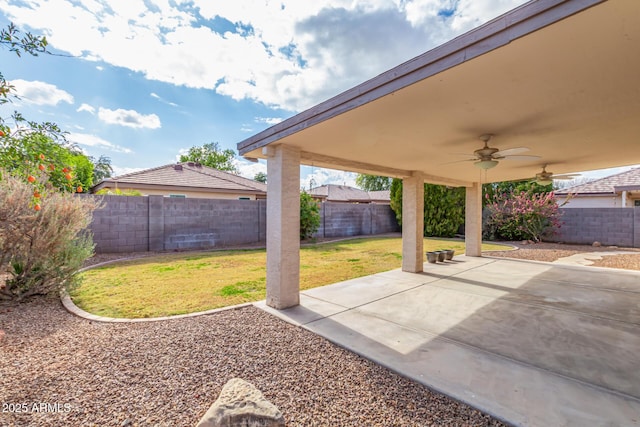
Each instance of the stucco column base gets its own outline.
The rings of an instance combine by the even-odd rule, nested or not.
[[[266,303],[271,307],[278,309],[285,309],[299,304],[300,237],[300,155],[299,151],[285,146],[267,147],[267,187],[266,244],[267,250]]]
[[[414,172],[411,177],[403,179],[402,223],[402,270],[408,272],[422,272],[424,259],[423,248],[424,220],[424,179],[421,173]]]
[[[466,246],[465,255],[480,257],[482,254],[481,243],[482,245],[482,184],[475,182],[472,187],[466,187],[466,194],[465,217],[465,244]]]

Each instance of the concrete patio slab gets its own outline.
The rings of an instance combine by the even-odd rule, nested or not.
[[[406,273],[396,270],[302,292],[301,306],[282,311],[267,309],[282,318],[300,325],[340,345],[417,381],[516,425],[606,426],[640,426],[640,326],[640,273],[501,259],[458,256],[449,264],[425,264],[423,273]]]

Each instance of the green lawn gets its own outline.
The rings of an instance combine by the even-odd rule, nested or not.
[[[134,318],[156,317],[202,311],[247,302],[265,299],[266,266],[266,249],[252,250],[218,251],[170,254],[154,257],[147,257],[92,269],[82,273],[82,284],[71,292],[72,299],[79,307],[93,314],[109,317]],[[301,249],[300,288],[307,289],[393,269],[401,267],[401,238],[366,238],[306,246]],[[464,241],[425,239],[425,251],[444,249],[454,249],[458,255],[464,252]],[[507,247],[493,244],[483,244],[483,250],[499,250]]]

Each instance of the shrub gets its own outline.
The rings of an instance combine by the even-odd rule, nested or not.
[[[0,299],[22,301],[32,296],[52,294],[75,284],[77,280],[76,273],[85,260],[93,254],[93,242],[88,230],[93,210],[97,207],[94,199],[52,190],[46,197],[39,196],[37,200],[38,209],[34,209],[34,185],[29,184],[3,171],[0,183],[0,275],[7,275],[4,285],[0,285]]]
[[[129,196],[142,196],[142,193],[140,191],[132,189],[123,189],[125,190],[118,189],[114,189],[104,188],[94,193],[97,195],[106,195]]]
[[[318,203],[313,199],[314,198],[303,190],[300,195],[300,239],[306,239],[312,237],[314,233],[316,233],[320,224],[320,216]]]
[[[491,198],[488,193],[485,197],[488,199],[485,229],[485,237],[493,239],[512,240],[532,240],[539,243],[543,238],[554,234],[560,226],[560,219],[561,213],[555,199],[553,192],[537,193],[522,191],[511,191],[513,192],[495,194]]]
[[[429,184],[425,184],[424,203],[424,235],[430,237],[453,237],[458,231],[465,221],[465,188],[451,188],[439,185]]]
[[[458,231],[465,220],[464,214],[465,210],[465,188],[451,188],[439,185],[429,184],[424,184],[424,235],[431,237],[453,237]],[[401,179],[393,179],[390,189],[390,203],[391,209],[395,212],[398,223],[402,226],[402,190],[403,188]]]

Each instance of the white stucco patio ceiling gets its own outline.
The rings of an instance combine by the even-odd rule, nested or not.
[[[554,174],[628,165],[640,163],[640,0],[537,0],[526,4],[476,29],[239,143],[240,155],[264,159],[263,146],[282,144],[298,147],[303,164],[398,177],[408,176],[411,171],[422,171],[429,182],[467,186],[474,182],[491,182],[534,177],[545,163]],[[496,134],[489,144],[502,150],[514,147],[529,147],[528,154],[540,156],[539,160],[530,161],[502,160],[498,166],[485,172],[468,162],[455,163],[482,146],[479,136],[486,133]]]

